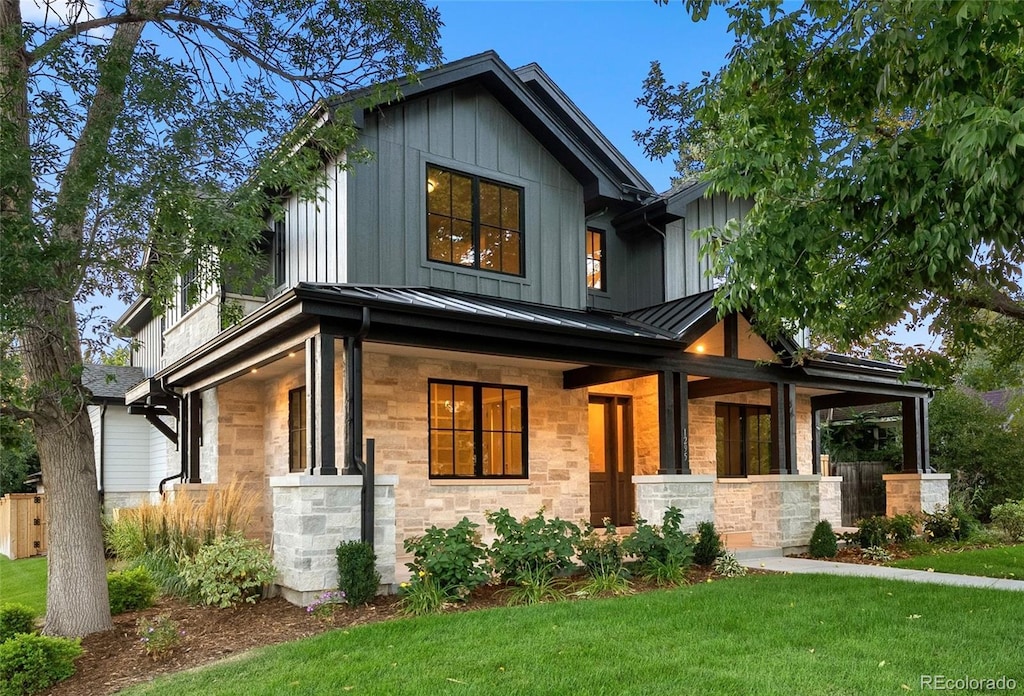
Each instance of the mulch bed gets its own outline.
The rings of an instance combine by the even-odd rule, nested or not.
[[[886,564],[884,562],[871,559],[863,555],[860,547],[854,546],[848,546],[840,548],[836,557],[824,559],[814,559],[807,553],[794,555],[794,557],[816,560],[823,560],[865,565],[873,565],[880,566]],[[885,548],[893,560],[900,560],[912,557],[914,555],[908,552],[898,545],[891,545]]]
[[[362,607],[341,607],[329,618],[321,619],[279,597],[231,609],[221,609],[193,606],[173,598],[162,598],[151,609],[114,616],[114,629],[86,636],[82,641],[83,654],[76,662],[75,674],[49,691],[52,696],[100,696],[113,693],[135,684],[150,681],[160,675],[186,670],[227,658],[258,647],[292,641],[337,629],[384,621],[400,616],[399,599],[395,596],[377,597],[372,604]],[[142,618],[153,618],[162,614],[169,615],[185,633],[179,646],[171,654],[155,659],[148,656],[136,632],[136,622]],[[468,611],[506,605],[506,598],[501,595],[501,587],[487,586],[477,590],[466,604],[455,607],[450,611]],[[688,584],[704,583],[713,576],[709,569],[694,567],[688,575]],[[633,581],[635,593],[657,589],[653,584]],[[752,569],[751,574],[766,574]]]

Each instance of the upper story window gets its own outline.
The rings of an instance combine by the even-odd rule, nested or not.
[[[195,305],[198,298],[199,289],[197,283],[198,273],[196,265],[192,265],[183,271],[180,277],[180,297],[181,315],[185,314]]]
[[[605,257],[605,231],[587,228],[586,233],[586,256],[587,288],[598,290],[606,290]]]
[[[271,245],[273,277],[274,286],[278,287],[282,285],[286,282],[286,225],[284,220],[275,220],[273,224],[273,236]]]
[[[307,466],[306,434],[307,430],[306,419],[306,389],[304,386],[293,389],[288,392],[288,414],[289,472],[302,472],[306,470]]]
[[[432,165],[427,167],[427,258],[432,261],[520,276],[524,275],[522,226],[523,214],[523,189],[444,169]]]
[[[716,408],[716,425],[717,471],[719,477],[740,477],[776,473],[771,471],[771,410],[765,406],[729,404],[717,403]]]
[[[430,478],[527,478],[527,391],[525,387],[435,380],[429,380],[429,398]]]

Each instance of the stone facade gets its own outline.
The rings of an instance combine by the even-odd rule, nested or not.
[[[341,541],[359,541],[361,532],[361,498],[362,476],[325,476],[289,475],[269,478],[269,486],[272,494],[274,523],[273,534],[274,561],[278,572],[277,582],[284,597],[293,603],[303,606],[310,604],[322,591],[338,588],[336,549]],[[374,485],[375,530],[374,549],[382,584],[390,591],[395,582],[395,486],[398,480],[392,476],[377,476]]]
[[[715,511],[715,521],[717,529],[722,533],[747,533],[752,531],[752,489],[749,479],[741,478],[718,478],[714,487]]]
[[[750,476],[751,496],[752,538],[753,546],[774,548],[779,547],[786,551],[806,548],[814,527],[820,519],[819,492],[820,476],[786,475]]]
[[[170,326],[164,333],[163,365],[170,365],[180,358],[192,352],[216,336],[221,331],[219,297],[216,293],[208,296],[191,309],[183,318]]]
[[[844,477],[838,476],[821,476],[819,486],[819,494],[820,516],[822,520],[828,520],[834,529],[842,526],[842,506],[841,485]]]
[[[216,478],[211,481],[205,478],[203,483],[236,484],[243,488],[243,494],[251,505],[250,535],[269,542],[271,538],[272,515],[270,495],[266,482],[267,474],[264,469],[264,394],[258,383],[240,380],[221,385],[217,391],[218,417],[216,434],[218,446],[218,468]]]
[[[900,473],[883,475],[886,487],[886,516],[891,517],[897,514],[931,512],[938,506],[949,505],[949,486],[950,474],[930,474]]]
[[[632,477],[636,488],[636,502],[638,515],[653,524],[660,524],[665,511],[671,506],[679,508],[684,515],[682,525],[683,531],[694,532],[699,522],[715,520],[715,497],[714,493],[715,477],[711,476],[683,475],[642,475]]]

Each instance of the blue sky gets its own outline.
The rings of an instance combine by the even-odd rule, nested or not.
[[[536,61],[575,103],[649,180],[658,191],[668,189],[674,170],[671,161],[650,162],[632,139],[632,132],[647,126],[647,113],[635,105],[652,60],[660,60],[667,78],[674,83],[699,81],[702,71],[713,72],[722,65],[732,43],[724,13],[715,14],[705,22],[693,23],[680,0],[664,7],[651,0],[542,0],[520,1],[484,0],[448,0],[437,3],[444,25],[441,36],[446,60],[454,60],[487,50],[494,50],[513,68]]]

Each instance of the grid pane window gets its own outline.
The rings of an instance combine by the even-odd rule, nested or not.
[[[289,467],[289,472],[301,472],[306,470],[307,464],[306,434],[307,430],[306,415],[306,387],[300,387],[289,391],[288,397]]]
[[[484,180],[477,177],[428,166],[427,171],[427,252],[429,260],[514,275],[523,275],[522,260],[522,189]]]
[[[429,384],[430,476],[434,478],[478,478],[499,477],[522,478],[527,477],[526,454],[526,387],[430,380]]]
[[[586,229],[586,256],[587,288],[606,291],[605,258],[605,232],[600,230]]]
[[[764,406],[725,404],[716,404],[716,448],[718,477],[741,477],[771,473],[771,416],[769,407]]]

